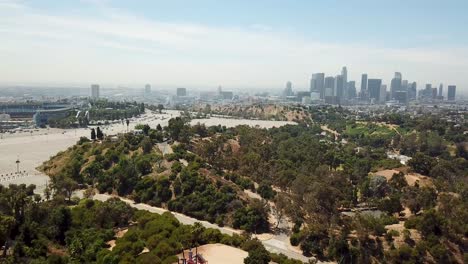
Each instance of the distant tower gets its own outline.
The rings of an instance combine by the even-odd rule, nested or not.
[[[365,99],[367,98],[368,88],[368,75],[366,74],[362,74],[361,81],[361,87],[360,94],[361,99]]]
[[[100,96],[100,86],[97,84],[92,84],[91,87],[91,97],[94,99],[98,99]]]
[[[449,85],[448,88],[447,100],[452,101],[454,101],[456,96],[456,86],[454,85]]]
[[[349,81],[347,85],[347,96],[349,99],[353,99],[356,98],[356,88],[355,81]]]
[[[330,76],[331,77],[326,77],[324,83],[324,99],[327,96],[333,96],[335,95],[334,92],[335,78]]]
[[[343,76],[343,80],[346,84],[348,79],[347,76],[348,78],[348,73],[347,68],[345,65],[342,69],[341,74]]]
[[[369,99],[373,99],[375,102],[379,102],[381,98],[380,95],[382,83],[382,80],[380,79],[368,79],[368,85],[369,95]]]
[[[284,92],[284,96],[292,96],[293,94],[292,88],[292,84],[289,80],[286,84],[286,86]]]
[[[150,84],[146,84],[145,87],[145,95],[147,96],[151,94],[151,85]]]
[[[187,89],[185,88],[177,88],[176,91],[176,95],[179,97],[183,97],[187,96]]]
[[[441,83],[439,87],[438,94],[438,95],[441,99],[443,96],[443,84]]]
[[[402,87],[402,74],[399,72],[395,72],[394,77],[391,81],[390,94],[391,92],[391,99],[395,99],[396,96],[395,96],[398,91],[401,91]]]
[[[336,95],[338,99],[339,100],[345,97],[345,91],[344,86],[345,88],[344,79],[343,75],[337,75],[335,78],[334,93],[335,97]]]
[[[379,101],[379,102],[384,103],[386,102],[387,92],[387,85],[383,85],[383,83],[380,88]]]
[[[342,87],[343,95],[342,97],[346,99],[348,91],[347,93],[348,77],[347,79],[348,75],[347,67],[345,65],[342,69],[341,74],[343,81]]]
[[[310,92],[316,92],[320,93],[320,98],[324,99],[323,98],[324,88],[324,84],[325,74],[323,73],[314,73],[316,74],[312,74],[312,76],[310,84]]]

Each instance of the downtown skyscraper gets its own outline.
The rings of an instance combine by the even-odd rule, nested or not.
[[[456,86],[454,85],[449,85],[448,88],[447,100],[451,101],[455,101],[456,95]]]
[[[366,74],[362,74],[361,79],[360,100],[366,100],[368,97],[368,75]]]
[[[320,99],[323,99],[324,97],[324,92],[325,78],[325,74],[323,73],[313,73],[310,82],[310,92],[318,92],[320,95]]]

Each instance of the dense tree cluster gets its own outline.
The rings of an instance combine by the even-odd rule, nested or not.
[[[251,258],[257,259],[260,251],[263,255],[262,259],[276,258],[280,264],[295,264],[299,262],[288,259],[283,255],[269,254],[259,241],[251,240],[244,236],[235,235],[231,236],[221,234],[219,230],[204,228],[199,222],[192,226],[180,224],[171,213],[165,213],[161,215],[135,210],[125,203],[116,198],[103,202],[85,199],[72,206],[59,197],[46,201],[41,200],[39,196],[33,194],[34,186],[18,185],[10,185],[9,189],[0,185],[0,242],[2,246],[1,263],[32,263],[37,264],[64,263],[160,263],[171,264],[178,261],[176,255],[186,249],[205,244],[214,243],[220,243],[241,248],[249,252]],[[129,230],[121,237],[117,235],[118,231]],[[109,241],[114,241],[115,246],[111,249]]]
[[[299,125],[289,125],[278,128],[264,129],[241,126],[229,128],[219,126],[209,127],[199,124],[190,127],[185,116],[171,119],[167,127],[154,129],[142,124],[143,135],[127,134],[116,142],[103,141],[100,145],[84,140],[69,151],[54,158],[56,163],[63,159],[66,165],[58,169],[52,163],[43,165],[45,171],[52,170],[54,192],[68,199],[70,193],[79,183],[94,186],[101,192],[117,193],[137,201],[159,206],[222,225],[228,225],[254,233],[266,232],[271,228],[268,219],[273,211],[278,217],[285,215],[294,223],[290,243],[300,247],[305,255],[313,255],[346,263],[367,263],[377,260],[392,263],[421,263],[431,259],[441,263],[452,262],[466,251],[467,227],[464,221],[467,217],[468,171],[465,125],[460,129],[436,116],[411,118],[405,115],[381,115],[377,117],[363,117],[358,122],[349,111],[342,108],[324,108],[304,109],[312,119],[302,120]],[[253,246],[246,263],[261,263],[269,261],[266,254]],[[411,158],[407,167],[388,156],[388,152],[404,154]],[[171,145],[173,152],[162,155],[154,145],[164,141]],[[389,225],[397,225],[404,221],[405,228],[402,233],[389,229]],[[396,169],[396,173],[391,177],[379,175],[379,170]],[[427,177],[425,183],[411,182],[407,179],[412,172],[412,177]],[[263,200],[257,200],[247,196],[248,192],[256,192]],[[395,237],[404,237],[404,243],[395,244]],[[420,241],[415,234],[420,234],[424,238]]]

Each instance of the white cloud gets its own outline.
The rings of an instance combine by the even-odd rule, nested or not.
[[[106,7],[99,1],[101,16],[71,15],[53,15],[29,8],[18,1],[0,1],[0,33],[2,44],[0,51],[2,62],[0,69],[4,77],[3,82],[63,82],[147,83],[193,86],[214,86],[221,84],[231,87],[282,87],[287,80],[292,80],[296,86],[307,87],[309,75],[313,72],[323,71],[330,75],[337,75],[342,65],[347,65],[352,78],[359,80],[360,72],[368,72],[371,77],[383,77],[388,82],[394,71],[402,71],[407,78],[423,83],[453,82],[462,85],[468,85],[466,78],[461,72],[468,72],[468,52],[466,48],[443,50],[424,48],[398,49],[348,43],[344,44],[328,43],[295,34],[275,31],[267,26],[258,23],[246,28],[231,28],[185,23],[165,23],[146,19],[118,10]]]

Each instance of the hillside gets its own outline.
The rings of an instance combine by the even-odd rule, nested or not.
[[[100,192],[112,193],[145,203],[166,208],[200,219],[245,230],[252,233],[275,232],[288,238],[288,246],[296,246],[307,256],[314,256],[320,259],[362,263],[407,261],[411,263],[463,263],[468,231],[465,222],[468,204],[465,198],[468,162],[462,147],[451,153],[449,146],[459,146],[467,138],[448,126],[439,125],[440,119],[413,119],[397,124],[382,125],[381,120],[356,121],[349,112],[338,108],[309,110],[317,124],[288,125],[279,128],[263,129],[240,126],[234,128],[195,126],[187,125],[188,121],[180,118],[171,119],[168,127],[159,129],[143,128],[144,135],[125,134],[116,139],[93,143],[86,140],[53,158],[42,166],[43,171],[50,173],[55,190],[67,197],[72,186],[78,183],[95,188]],[[411,156],[408,164],[404,165],[386,155],[389,150]],[[424,129],[430,121],[438,130]],[[163,156],[159,149],[167,150]]]

